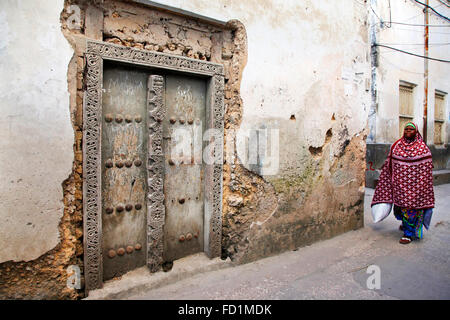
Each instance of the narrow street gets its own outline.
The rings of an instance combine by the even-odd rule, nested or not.
[[[170,285],[132,295],[127,299],[228,299],[450,299],[450,184],[435,186],[436,205],[430,229],[424,231],[424,239],[403,245],[398,242],[402,234],[398,229],[400,222],[396,220],[392,213],[387,219],[378,224],[371,222],[370,203],[374,190],[367,188],[365,199],[365,227],[312,245],[244,265],[196,275]],[[366,272],[369,265],[379,266],[381,275],[380,289],[367,289],[367,280],[371,275]]]

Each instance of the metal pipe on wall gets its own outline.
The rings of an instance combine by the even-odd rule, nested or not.
[[[426,0],[426,5],[427,5],[424,9],[424,20],[425,24],[424,35],[424,56],[426,57],[424,60],[424,107],[423,122],[424,120],[423,129],[423,138],[426,144],[427,142],[427,125],[428,103],[428,68],[429,34],[429,17],[428,12],[429,0]]]

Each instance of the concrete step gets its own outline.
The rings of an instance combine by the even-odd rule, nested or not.
[[[122,276],[118,279],[109,280],[105,282],[103,288],[90,291],[88,297],[83,300],[110,300],[125,299],[130,296],[138,294],[177,282],[195,275],[226,268],[234,266],[230,259],[224,260],[217,258],[209,259],[205,253],[198,253],[175,261],[171,270],[167,272],[161,271],[152,274],[146,266],[131,271]]]

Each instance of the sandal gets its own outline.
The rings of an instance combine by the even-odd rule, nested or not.
[[[399,242],[399,243],[404,244],[408,244],[413,241],[412,240],[410,237],[408,237],[405,236],[401,238]]]

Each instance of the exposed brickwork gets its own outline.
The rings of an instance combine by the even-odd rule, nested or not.
[[[69,276],[66,269],[71,265],[78,265],[83,273],[83,249],[82,166],[82,125],[84,54],[86,34],[93,38],[99,30],[86,30],[97,26],[95,22],[88,21],[90,14],[96,10],[103,13],[104,21],[100,29],[102,41],[136,48],[181,55],[196,59],[221,63],[226,66],[226,88],[228,105],[231,101],[239,101],[240,109],[239,84],[233,83],[240,80],[243,67],[232,65],[241,61],[241,56],[246,56],[245,48],[235,47],[232,41],[235,28],[240,28],[239,35],[246,31],[235,21],[225,28],[221,28],[187,18],[157,11],[129,1],[100,1],[66,0],[65,9],[61,14],[62,32],[74,49],[75,53],[68,70],[68,88],[70,95],[70,110],[75,136],[74,146],[75,156],[72,173],[62,185],[64,196],[64,215],[59,226],[61,242],[57,247],[35,260],[27,262],[8,262],[0,264],[0,299],[78,299],[84,296],[83,290],[69,289],[66,284]],[[80,6],[80,29],[71,29],[68,25],[69,14],[67,9],[71,5]],[[239,59],[233,58],[233,50],[240,50],[236,55]],[[233,72],[239,72],[239,76],[232,76]]]
[[[76,299],[82,296],[82,292],[67,287],[67,280],[69,276],[67,269],[69,265],[77,265],[82,267],[82,256],[83,252],[82,243],[82,212],[81,177],[82,173],[81,166],[81,159],[78,157],[74,162],[72,175],[61,185],[64,191],[64,201],[65,207],[63,217],[60,223],[59,228],[61,242],[52,250],[41,256],[37,259],[27,262],[14,262],[10,261],[0,264],[0,299]]]

